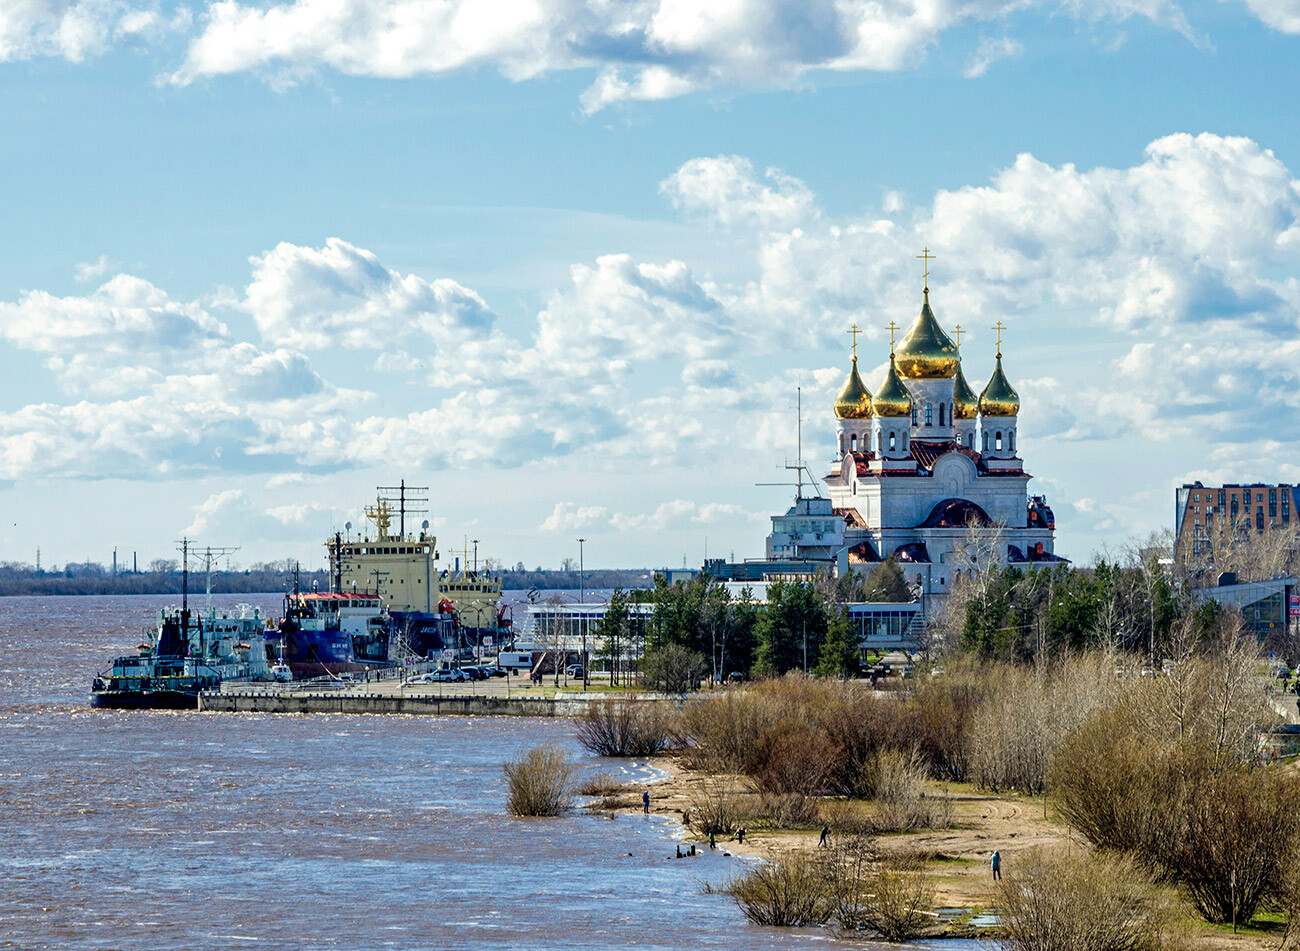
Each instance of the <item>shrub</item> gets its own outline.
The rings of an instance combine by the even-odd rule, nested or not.
[[[885,940],[893,942],[907,941],[920,936],[926,928],[933,924],[933,919],[928,913],[934,904],[935,892],[930,876],[920,861],[912,858],[900,857],[885,860],[877,865],[866,882],[871,898],[862,905],[859,915],[860,921]]]
[[[876,832],[876,824],[874,818],[867,813],[860,802],[849,800],[829,800],[818,803],[818,817],[834,834],[837,840],[845,837],[870,836]]]
[[[805,829],[815,826],[819,817],[818,801],[814,798],[797,793],[778,794],[774,793],[763,793],[758,798],[758,815],[770,829]]]
[[[548,743],[528,750],[503,764],[508,790],[507,809],[516,816],[557,816],[571,805],[574,791],[574,776],[578,768],[565,751],[553,744]]]
[[[1162,951],[1179,946],[1171,904],[1132,860],[1122,856],[1031,852],[1020,855],[1015,867],[1007,869],[999,886],[999,901],[1002,907],[1003,947],[1009,951]]]
[[[826,875],[814,858],[797,853],[755,867],[733,882],[728,889],[747,918],[756,924],[774,926],[807,926],[824,924],[830,917],[832,910]]]
[[[1236,767],[1218,772],[1190,787],[1183,805],[1179,833],[1169,839],[1160,856],[1167,871],[1183,885],[1199,913],[1209,922],[1247,922],[1253,917],[1261,900],[1281,880],[1285,863],[1295,846],[1300,802],[1295,779],[1271,770]]]
[[[730,834],[739,826],[744,811],[742,800],[734,794],[719,788],[706,786],[696,796],[686,814],[687,824],[701,833]]]
[[[765,738],[762,761],[756,772],[756,783],[761,792],[775,794],[793,794],[811,796],[823,791],[840,752],[827,736],[813,729],[793,727],[783,722],[773,729],[774,738]]]
[[[578,795],[594,797],[605,796],[612,796],[624,791],[625,786],[609,773],[599,772],[586,777],[577,788]]]
[[[670,747],[673,742],[673,716],[663,706],[663,702],[618,698],[590,702],[577,720],[577,737],[586,748],[597,755],[616,757],[641,757],[654,755]]]
[[[927,798],[923,789],[928,774],[926,765],[918,753],[905,754],[897,751],[884,751],[876,757],[873,773],[874,798],[876,803],[875,832],[901,832],[950,824],[950,805],[946,799]]]

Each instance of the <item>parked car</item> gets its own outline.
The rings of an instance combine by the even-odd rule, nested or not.
[[[728,674],[726,678],[726,682],[731,683],[741,683],[744,679],[744,674],[739,671],[733,671]]]
[[[468,682],[469,678],[463,671],[452,669],[442,669],[424,675],[419,678],[420,682],[433,683],[451,683]]]
[[[574,664],[565,668],[565,676],[572,678],[584,678],[584,669],[582,665]]]
[[[509,673],[508,669],[498,666],[489,666],[482,668],[492,677],[507,677]]]
[[[486,680],[489,675],[484,669],[477,666],[464,666],[459,669],[471,679],[476,681],[481,680]]]

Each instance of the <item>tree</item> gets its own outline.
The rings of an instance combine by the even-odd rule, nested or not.
[[[832,613],[825,638],[821,646],[814,672],[817,676],[823,677],[846,678],[857,671],[858,650],[857,638],[846,606],[840,605]]]
[[[908,603],[914,600],[914,595],[892,553],[888,558],[873,570],[864,584],[864,600],[874,602]]]
[[[612,685],[618,683],[622,657],[626,651],[629,628],[628,596],[626,591],[617,587],[611,595],[607,610],[596,626],[595,635],[598,645],[596,656],[608,662]]]
[[[681,645],[668,643],[647,652],[640,662],[639,673],[642,684],[651,689],[674,694],[683,694],[698,687],[707,667],[707,662],[704,656]]]
[[[794,669],[806,669],[816,661],[826,629],[825,609],[813,584],[801,582],[771,582],[768,587],[768,602],[759,613],[755,629],[757,648],[754,667],[755,672],[764,676],[778,675]]]

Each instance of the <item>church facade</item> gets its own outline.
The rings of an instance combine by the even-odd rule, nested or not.
[[[978,397],[965,379],[959,345],[943,330],[930,307],[928,280],[920,312],[896,349],[891,335],[889,368],[873,393],[863,382],[857,366],[855,325],[851,371],[834,404],[837,444],[831,473],[825,478],[830,510],[844,525],[842,540],[836,537],[838,572],[867,571],[892,554],[908,580],[929,598],[941,598],[953,586],[971,526],[1002,525],[997,557],[1010,564],[1061,561],[1053,552],[1054,517],[1044,497],[1029,495],[1029,479],[1016,442],[1021,399],[1003,371],[1000,334],[992,375]]]

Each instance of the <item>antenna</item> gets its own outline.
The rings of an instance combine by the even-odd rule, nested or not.
[[[428,487],[406,486],[404,480],[400,480],[399,486],[378,486],[378,502],[397,503],[399,519],[399,537],[405,537],[405,518],[407,514],[425,514],[428,510]]]

